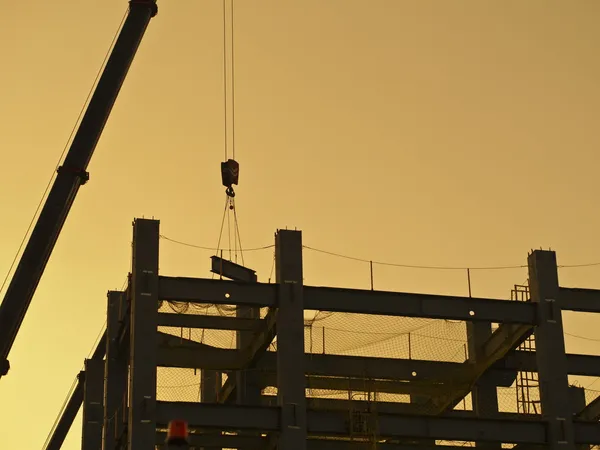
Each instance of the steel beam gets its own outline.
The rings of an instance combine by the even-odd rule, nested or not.
[[[573,427],[576,441],[576,444],[599,445],[600,443],[600,426],[596,423],[583,422],[573,421]]]
[[[109,291],[107,297],[107,327],[106,331],[107,337],[104,348],[106,353],[105,367],[104,394],[103,447],[104,450],[114,450],[116,438],[123,432],[124,425],[119,411],[123,403],[123,399],[127,390],[128,364],[127,352],[119,350],[119,332],[127,311],[127,297],[125,292]]]
[[[415,415],[422,416],[417,405],[413,403],[358,400],[349,400],[315,397],[307,397],[307,408],[311,410],[350,411],[364,412],[375,411],[379,413],[398,415]],[[542,416],[535,414],[523,414],[502,412],[498,412],[493,418],[504,420],[519,420],[540,421]],[[473,410],[447,410],[442,415],[443,417],[454,418],[479,418]],[[264,395],[262,401],[262,406],[277,406],[276,396]]]
[[[209,329],[247,331],[258,331],[264,322],[260,319],[220,316],[194,314],[158,313],[158,326],[191,328],[204,329]]]
[[[202,433],[190,433],[188,440],[190,447],[201,448],[221,448],[251,450],[266,450],[265,447],[268,441],[266,437],[228,434]],[[161,449],[168,449],[164,445],[166,438],[166,433],[160,431],[156,436],[156,444]]]
[[[241,352],[237,350],[225,349],[214,347],[208,345],[182,339],[175,336],[164,333],[158,333],[158,344],[156,348],[156,361],[158,366],[163,367],[188,368],[198,368],[212,370],[238,370],[244,367],[246,361]]]
[[[276,306],[276,288],[274,284],[254,283],[245,283],[232,281],[159,276],[159,296],[160,300],[189,302],[205,304],[217,304],[251,306],[263,307]]]
[[[281,450],[306,450],[307,427],[306,404],[305,398],[304,331],[303,271],[302,250],[302,235],[300,231],[280,230],[275,235],[275,263],[278,299],[278,308],[276,312],[277,322],[277,377],[278,385],[277,396],[280,409],[280,420],[281,427],[277,447]]]
[[[576,418],[585,421],[589,421],[598,422],[600,419],[600,397],[598,397],[592,401],[576,414]]]
[[[468,350],[468,361],[474,365],[485,359],[486,355],[489,351],[492,336],[491,323],[487,322],[467,322]],[[490,381],[487,374],[479,379],[472,388],[472,409],[477,416],[483,417],[497,414],[498,410],[498,403],[496,385]],[[503,324],[499,328],[512,326]]]
[[[251,283],[257,282],[256,271],[217,256],[211,256],[211,272],[223,277],[236,281]]]
[[[559,290],[558,298],[557,300],[562,310],[566,310],[582,312],[599,313],[600,311],[600,290],[576,288],[571,288],[561,287]]]
[[[567,370],[570,375],[575,375],[596,377],[600,377],[600,357],[592,355],[572,354],[566,354],[567,364]],[[509,354],[501,361],[495,364],[493,370],[503,371],[504,370],[519,370],[527,372],[537,372],[536,352],[515,351]]]
[[[82,450],[98,450],[102,448],[103,428],[103,418],[104,414],[103,409],[104,385],[104,361],[100,360],[89,359],[85,361],[85,373],[83,405],[82,432]]]
[[[80,408],[83,401],[84,393],[85,372],[81,371],[78,375],[78,381],[55,427],[51,432],[51,436],[45,449],[46,450],[60,450],[65,439]]]
[[[315,310],[412,317],[505,323],[535,324],[535,306],[529,303],[500,300],[421,294],[403,293],[323,287],[313,287],[305,286],[305,308]]]
[[[391,438],[412,438],[446,440],[494,442],[506,442],[530,444],[546,444],[546,423],[537,421],[486,419],[479,419],[421,416],[407,416],[388,414],[378,414],[376,419],[378,427],[378,437],[382,439]],[[173,416],[189,422],[190,427],[207,428],[226,430],[246,430],[272,432],[280,430],[280,412],[278,407],[258,407],[178,402],[157,402],[157,422],[164,426]],[[335,436],[340,437],[349,435],[348,411],[307,410],[307,426],[309,434],[317,436]],[[597,431],[584,427],[582,427],[582,439],[600,443],[600,427],[596,427]]]
[[[304,286],[304,309],[356,313],[457,320],[523,324],[534,325],[536,320],[536,305],[527,302],[421,294]],[[277,306],[276,285],[260,283],[243,283],[231,281],[167,277],[160,276],[159,294],[160,300],[182,301],[209,304],[230,304],[246,306],[269,307]]]
[[[557,300],[559,296],[559,285],[555,252],[549,251],[535,250],[528,257],[530,291],[531,301],[538,305],[538,324],[535,328],[535,335],[536,357],[538,370],[542,413],[548,424],[548,443],[551,449],[575,450],[575,441],[570,403],[567,362],[563,335],[562,314]]]
[[[63,411],[56,425],[50,434],[51,435],[45,450],[60,450],[63,443],[82,404],[84,396],[84,391],[85,371],[81,371],[77,376],[77,383]],[[104,358],[106,347],[106,330],[99,341],[92,355],[91,359],[100,360]]]
[[[153,448],[156,437],[155,412],[157,373],[157,360],[156,343],[158,303],[159,221],[147,219],[135,219],[133,226],[133,242],[132,287],[130,319],[130,352],[129,405],[127,437],[129,450],[149,450]]]
[[[415,380],[430,379],[442,373],[456,372],[465,364],[450,362],[385,358],[363,357],[341,355],[305,354],[306,374],[336,377],[393,380]],[[244,366],[238,359],[246,359],[237,350],[221,349],[159,332],[159,338],[162,334],[165,340],[161,343],[164,347],[159,349],[159,366],[187,368],[197,368],[204,367],[219,370],[235,370]],[[536,352],[514,351],[493,365],[487,374],[496,386],[510,387],[515,379],[516,371],[537,372]],[[591,355],[567,354],[568,373],[572,375],[600,377],[600,357]],[[276,353],[267,351],[257,362],[256,369],[265,372],[275,372]],[[179,346],[188,349],[188,343],[191,351],[176,353],[170,352],[170,348]]]

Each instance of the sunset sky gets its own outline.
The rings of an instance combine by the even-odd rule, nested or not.
[[[242,170],[236,199],[243,246],[254,247],[273,244],[276,228],[301,228],[305,246],[365,259],[414,265],[465,267],[523,265],[531,248],[553,248],[561,265],[600,262],[598,188],[600,93],[600,2],[593,0],[469,1],[339,0],[235,0],[235,149]],[[172,239],[209,247],[216,246],[225,196],[218,166],[224,156],[223,25],[222,0],[159,0],[159,15],[152,20],[89,167],[90,180],[79,193],[11,353],[11,371],[0,382],[0,448],[41,448],[72,383],[105,321],[106,291],[121,288],[130,266],[132,219],[151,216],[161,220],[161,233]],[[0,0],[0,81],[1,215],[0,274],[3,280],[128,4],[125,0],[85,1]],[[422,270],[375,266],[375,289],[467,295],[465,270]],[[369,265],[305,250],[305,284],[369,288]],[[171,275],[207,277],[210,252],[161,241],[161,273]],[[513,284],[526,281],[526,268],[472,272],[473,296],[507,298]],[[600,322],[592,316],[569,314],[566,318],[568,352],[597,354]],[[600,266],[559,270],[562,286],[600,288]],[[245,254],[245,264],[257,270],[260,281],[268,280],[273,254],[271,249]],[[81,424],[79,418],[62,449],[79,449]]]

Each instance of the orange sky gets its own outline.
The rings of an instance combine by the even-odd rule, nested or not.
[[[277,226],[302,228],[306,245],[363,258],[423,265],[480,266],[525,264],[530,248],[555,248],[560,264],[600,262],[600,215],[596,209],[600,98],[600,28],[600,3],[592,0],[518,2],[363,0],[237,0],[235,22],[236,156],[242,167],[237,199],[243,245],[250,247],[271,244]],[[160,14],[152,21],[89,168],[92,179],[80,192],[10,355],[12,370],[0,383],[0,448],[10,448],[27,435],[27,448],[41,448],[72,381],[103,324],[107,290],[121,288],[129,266],[132,218],[151,215],[161,220],[163,235],[211,247],[216,245],[224,197],[218,166],[223,157],[222,18],[220,1],[160,1]],[[19,2],[0,0],[0,56],[0,146],[2,153],[0,273],[5,274],[127,5],[123,0],[96,2],[31,0]],[[464,271],[433,271],[375,267],[376,289],[455,294],[467,294]],[[368,265],[307,252],[305,256],[306,284],[367,288],[369,281]],[[160,271],[173,275],[206,276],[210,253],[162,242]],[[512,284],[525,281],[525,269],[473,273],[473,296],[508,297]],[[561,285],[600,288],[600,267],[560,270]],[[594,318],[569,315],[566,331],[599,340],[600,332]],[[245,261],[266,281],[271,265],[272,251],[248,253]],[[595,342],[567,336],[568,352],[597,353]],[[63,449],[79,448],[80,425],[77,421]]]

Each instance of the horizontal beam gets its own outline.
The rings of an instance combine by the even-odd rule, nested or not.
[[[267,432],[279,431],[279,407],[232,406],[220,404],[157,401],[156,406],[156,421],[157,427],[165,427],[174,417],[187,422],[189,427],[210,428],[225,431],[245,430]]]
[[[198,368],[214,370],[238,370],[244,367],[244,361],[243,356],[239,351],[219,348],[200,343],[165,333],[157,332],[157,365],[161,367],[184,368]]]
[[[583,376],[600,377],[600,356],[576,354],[567,354],[567,366],[568,374]],[[493,366],[495,370],[519,370],[527,372],[537,372],[536,356],[536,352],[520,351],[516,351],[509,354],[502,360],[497,363]]]
[[[212,434],[190,433],[188,438],[189,446],[199,448],[232,448],[246,450],[265,450],[268,443],[268,437],[243,435],[223,434]],[[369,441],[351,440],[341,440],[321,439],[311,438],[307,440],[307,450],[373,450],[373,443]],[[418,444],[403,444],[387,442],[377,442],[377,450],[456,450],[456,446],[429,445],[429,446]],[[162,449],[167,449],[164,445],[166,438],[166,433],[160,431],[157,435],[156,444]]]
[[[523,421],[414,416],[406,416],[386,414],[378,414],[376,418],[362,417],[368,423],[375,421],[377,436],[382,439],[389,438],[405,438],[451,440],[487,442],[506,442],[532,444],[544,444],[546,440],[546,423],[534,421]],[[261,432],[279,431],[279,408],[275,407],[234,406],[219,404],[213,404],[178,402],[157,402],[156,413],[157,425],[164,426],[174,417],[187,421],[190,427],[212,428],[223,430],[245,430]],[[307,427],[309,434],[317,436],[348,436],[350,432],[348,411],[307,410]],[[376,430],[367,430],[365,435],[372,435]],[[358,433],[354,427],[354,437]]]
[[[269,440],[266,437],[256,436],[250,436],[226,434],[219,434],[209,433],[205,434],[197,433],[189,433],[188,440],[190,446],[198,448],[208,448],[213,447],[252,450],[263,450]],[[166,440],[167,434],[163,432],[158,432],[156,442],[158,446],[164,445]]]
[[[576,288],[560,288],[559,295],[559,301],[560,307],[564,310],[598,313],[600,312],[600,290]]]
[[[276,302],[276,285],[263,283],[246,283],[224,280],[215,280],[196,278],[172,277],[159,276],[159,300],[189,302],[205,304],[218,304],[261,307],[274,306]]]
[[[246,331],[256,331],[262,326],[262,320],[258,319],[253,319],[223,316],[196,314],[159,313],[158,318],[158,326],[206,329],[231,330]]]
[[[590,423],[574,421],[573,426],[574,426],[575,442],[577,444],[583,444],[596,445],[600,444],[600,426],[596,423]]]
[[[256,271],[217,256],[211,256],[211,272],[221,276],[232,280],[245,282],[249,283],[253,283],[257,282]]]
[[[420,414],[422,405],[413,403],[372,401],[360,400],[346,400],[338,399],[309,397],[307,400],[307,408],[316,410],[351,411],[364,412],[375,411],[378,413],[393,414],[397,415]],[[541,420],[542,416],[535,414],[527,414],[500,412],[495,414],[494,417],[503,420],[526,420],[537,421]],[[445,417],[456,418],[477,418],[476,414],[471,410],[449,410],[441,414]],[[265,406],[277,406],[277,400],[276,396],[266,395],[262,397],[262,404]]]
[[[366,357],[339,355],[305,354],[306,374],[336,377],[399,380],[429,380],[443,373],[454,373],[466,364],[449,362],[406,359]],[[159,365],[165,367],[192,368],[202,368],[216,370],[235,370],[243,368],[245,356],[238,350],[223,349],[202,344],[159,332],[160,339],[159,344]],[[497,386],[509,387],[514,380],[515,372],[520,370],[534,373],[537,369],[535,352],[515,351],[493,365],[488,374],[490,378]],[[600,357],[591,355],[567,354],[568,373],[572,375],[600,377]],[[276,367],[276,352],[265,352],[256,365],[257,369],[264,372],[274,372]],[[170,351],[174,348],[185,348],[184,352]]]
[[[536,305],[532,303],[489,299],[421,294],[304,286],[304,301],[306,309],[398,316],[523,324],[535,325]],[[245,283],[232,281],[169,277],[160,276],[159,281],[159,299],[165,300],[191,302],[209,304],[227,304],[245,306],[273,307],[277,305],[277,290],[275,284],[255,283]]]
[[[314,287],[304,286],[304,303],[306,309],[327,311],[425,318],[491,322],[500,323],[535,324],[536,318],[536,305],[532,303],[500,300],[421,294],[403,293],[323,287]]]

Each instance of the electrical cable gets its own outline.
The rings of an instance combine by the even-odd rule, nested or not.
[[[227,251],[232,249],[223,249],[211,247],[197,245],[176,240],[170,238],[164,235],[160,235],[160,239],[161,238],[176,244],[193,248],[209,251],[218,251],[220,250]],[[274,248],[276,246],[273,244],[267,245],[258,247],[250,248],[244,250],[245,252],[258,251]]]
[[[105,66],[109,56],[115,44],[117,38],[122,28],[127,15],[127,10],[123,16],[119,26],[112,40],[108,50],[96,75],[93,83],[82,106],[76,121],[70,133],[67,141],[61,153],[57,163],[47,184],[40,200],[37,206],[33,216],[24,235],[0,288],[1,294],[5,286],[24,245],[27,238],[42,206],[62,161],[65,154],[71,142],[73,137],[96,86]]]
[[[419,269],[446,270],[501,270],[508,269],[527,268],[527,265],[501,266],[475,267],[440,266],[433,266],[415,265],[396,263],[385,262],[365,259],[350,256],[319,249],[303,245],[303,248],[316,252],[351,260],[379,265],[397,267]]]
[[[417,269],[442,270],[502,270],[528,268],[528,265],[484,266],[467,267],[461,266],[452,266],[416,265],[400,263],[395,263],[365,259],[351,256],[303,245],[303,248],[316,252],[355,261],[395,267]],[[164,235],[160,235],[161,238],[177,244],[208,251],[218,251],[219,247],[215,248],[197,245],[172,239]],[[564,265],[558,265],[557,268],[576,268],[596,266],[600,266],[600,262],[595,263],[578,264]],[[245,252],[263,250],[276,247],[272,244],[258,247],[244,249]],[[222,249],[226,251],[232,249]]]

